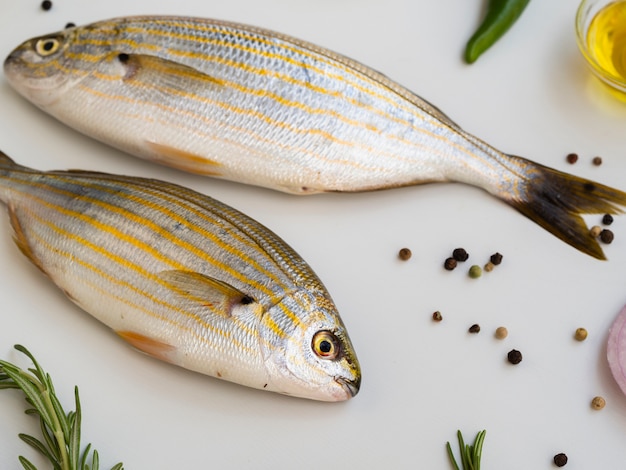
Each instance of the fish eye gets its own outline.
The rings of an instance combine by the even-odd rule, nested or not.
[[[35,45],[35,50],[40,56],[45,57],[53,54],[59,49],[60,43],[58,39],[54,38],[44,38],[38,40]]]
[[[331,332],[326,330],[322,330],[315,333],[312,340],[312,349],[317,356],[323,359],[335,360],[339,356],[340,350],[340,344],[339,339]]]

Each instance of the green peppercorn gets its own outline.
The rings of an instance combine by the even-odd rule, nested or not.
[[[472,265],[470,268],[468,273],[470,278],[475,279],[481,277],[482,273],[482,269],[480,266],[476,265]]]
[[[587,338],[588,334],[587,330],[584,328],[577,328],[575,332],[574,338],[578,341],[583,341]]]

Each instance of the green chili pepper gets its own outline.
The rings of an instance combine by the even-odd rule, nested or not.
[[[465,59],[468,63],[472,63],[501,37],[516,21],[522,13],[528,4],[530,0],[488,0],[488,5],[487,12],[482,23],[468,42],[465,51]]]

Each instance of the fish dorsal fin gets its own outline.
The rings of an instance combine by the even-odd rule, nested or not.
[[[185,92],[195,85],[223,86],[222,81],[190,66],[171,60],[147,54],[138,54],[116,53],[112,60],[117,60],[123,68],[122,81],[131,84],[137,82],[149,87],[166,87],[170,90]]]
[[[159,273],[159,277],[166,282],[167,286],[186,302],[193,306],[207,309],[216,314],[229,318],[234,314],[236,307],[255,303],[254,299],[227,283],[209,276],[197,272],[180,270],[169,270]]]

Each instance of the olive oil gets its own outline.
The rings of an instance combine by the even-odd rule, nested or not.
[[[595,15],[590,24],[586,37],[588,52],[601,68],[606,73],[621,81],[626,81],[626,0],[619,0],[605,6]]]

